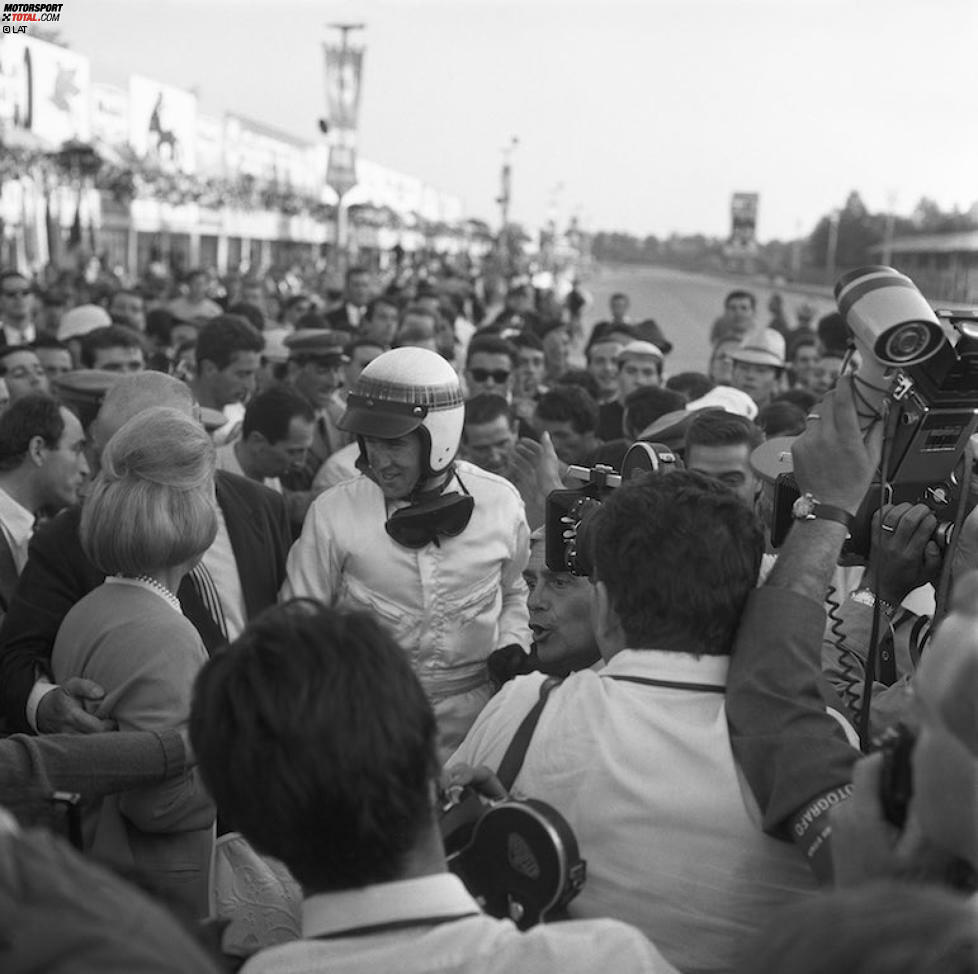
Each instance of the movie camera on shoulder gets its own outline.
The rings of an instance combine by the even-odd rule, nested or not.
[[[547,497],[545,517],[545,555],[547,567],[553,572],[567,572],[580,576],[589,576],[593,570],[589,524],[611,490],[632,479],[653,473],[683,468],[682,462],[674,452],[662,444],[640,441],[632,445],[625,454],[620,475],[611,466],[599,465],[593,468],[571,465],[567,475],[583,482],[581,487],[552,491]]]
[[[890,267],[872,266],[857,269],[841,277],[834,288],[838,307],[854,337],[849,359],[858,351],[859,364],[853,376],[860,425],[864,435],[876,422],[884,422],[885,438],[882,461],[877,477],[856,513],[843,555],[865,559],[869,556],[871,519],[882,504],[925,503],[939,520],[933,540],[944,548],[977,499],[973,494],[968,442],[978,426],[978,310],[933,310],[911,280]],[[780,546],[792,522],[799,493],[793,476],[788,469],[776,476],[772,544]],[[778,472],[763,467],[764,462],[789,466],[785,451],[771,445],[754,465],[763,476]]]

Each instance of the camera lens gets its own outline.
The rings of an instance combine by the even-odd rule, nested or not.
[[[919,356],[927,347],[930,335],[930,331],[924,324],[913,322],[902,326],[886,339],[884,353],[885,359],[894,363],[911,361]]]

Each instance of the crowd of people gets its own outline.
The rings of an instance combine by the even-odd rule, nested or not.
[[[500,296],[472,267],[433,261],[378,272],[352,265],[338,294],[313,277],[219,279],[209,270],[191,270],[179,286],[46,289],[15,269],[0,273],[0,795],[0,963],[4,971],[500,971],[815,972],[965,974],[978,966],[978,511],[961,518],[952,546],[938,544],[936,515],[925,503],[882,504],[865,564],[839,566],[843,544],[881,461],[882,426],[861,424],[846,318],[800,306],[794,323],[776,294],[762,322],[751,291],[732,290],[710,332],[712,351],[701,372],[670,370],[669,323],[633,315],[628,294],[612,295],[608,317],[584,328],[585,299],[576,280],[564,300],[516,278]],[[561,914],[529,929],[487,912],[446,860],[440,816],[461,790],[490,805],[508,794],[547,803],[567,822],[587,863],[587,881]],[[547,498],[620,471],[635,443],[648,443],[664,469],[597,492],[586,512],[554,524]],[[804,500],[781,547],[771,543],[776,482],[757,455],[776,438]],[[502,785],[519,728],[523,758]]]

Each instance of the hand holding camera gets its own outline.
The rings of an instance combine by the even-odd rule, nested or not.
[[[864,437],[857,412],[852,376],[844,376],[837,388],[827,394],[810,415],[806,431],[791,444],[794,475],[799,491],[813,495],[819,503],[843,509],[851,514],[857,510],[865,496],[879,463],[882,444],[882,425],[877,423],[870,425]]]
[[[891,605],[900,605],[909,593],[924,584],[935,581],[941,569],[942,549],[932,538],[939,522],[927,505],[904,503],[896,505],[886,505],[874,515],[871,538],[876,549],[862,583]]]

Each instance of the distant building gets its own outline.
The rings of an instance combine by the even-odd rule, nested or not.
[[[890,264],[910,277],[930,300],[978,305],[978,230],[971,231],[895,238],[888,247],[881,245],[872,249],[882,260],[887,256]]]

